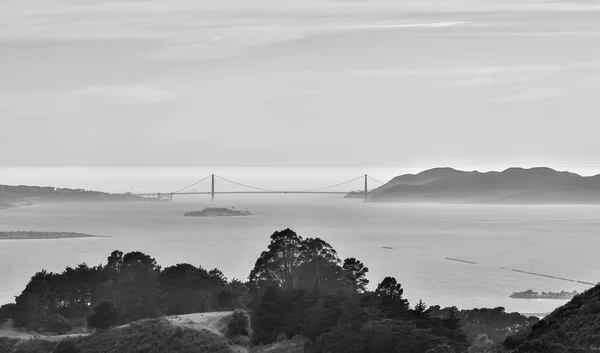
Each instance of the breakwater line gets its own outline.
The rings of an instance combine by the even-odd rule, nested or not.
[[[590,286],[597,286],[600,282],[595,283],[588,281],[579,280],[550,275],[533,272],[517,269],[510,269],[511,271],[528,275],[543,277],[558,280],[576,283],[582,284]],[[463,263],[474,265],[478,265],[478,263],[473,261],[464,260],[451,257],[445,257],[444,259],[446,260]],[[381,248],[389,250],[399,250],[399,249],[387,246],[382,246]],[[509,268],[503,267],[498,267],[502,270],[506,270]]]

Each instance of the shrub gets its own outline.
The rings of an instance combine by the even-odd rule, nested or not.
[[[150,319],[137,322],[122,328],[109,330],[78,339],[77,344],[81,352],[106,353],[125,353],[129,352],[162,353],[170,352],[187,353],[209,352],[214,353],[231,353],[232,350],[226,339],[206,330],[199,331],[189,328],[174,327],[167,320],[159,319]]]
[[[12,318],[12,311],[14,310],[15,304],[6,304],[1,306],[0,307],[0,325],[6,322],[7,320]]]
[[[494,342],[490,340],[486,334],[481,334],[476,338],[474,343],[468,348],[468,353],[480,353],[487,352],[494,344]]]
[[[251,331],[251,324],[250,317],[247,312],[238,309],[234,311],[230,318],[226,328],[226,336],[230,338],[238,336],[249,336]]]
[[[0,337],[0,352],[11,352],[15,349],[14,348],[20,341],[19,339],[13,338],[4,337]]]
[[[88,317],[88,326],[102,331],[107,329],[113,326],[117,323],[120,313],[119,309],[113,303],[109,301],[102,301],[99,305],[94,308],[94,313]]]
[[[31,340],[22,341],[22,343],[16,344],[14,350],[8,352],[15,353],[51,353],[56,346],[56,342],[52,342],[47,340],[37,339],[29,339]]]
[[[43,330],[47,332],[51,332],[56,333],[60,335],[65,334],[72,330],[71,323],[65,318],[59,314],[53,314],[47,318],[43,325]]]
[[[518,347],[523,343],[526,341],[526,337],[524,333],[519,333],[512,336],[508,336],[503,342],[503,347],[510,350],[516,349]]]
[[[79,353],[80,351],[74,341],[69,339],[66,339],[59,342],[56,347],[53,351],[53,353]]]
[[[235,337],[234,337],[230,340],[234,343],[233,344],[244,347],[250,347],[251,345],[251,341],[249,337],[247,336],[237,336]]]

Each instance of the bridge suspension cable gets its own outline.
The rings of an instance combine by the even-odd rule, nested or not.
[[[232,183],[236,185],[253,189],[261,191],[272,192],[277,192],[277,190],[273,190],[256,187],[240,183],[233,181],[217,175],[215,173],[215,176],[225,181]]]
[[[268,189],[262,188],[249,185],[237,182],[223,177],[215,174],[211,174],[198,181],[171,193],[177,194],[198,184],[212,177],[213,176],[230,183],[243,187],[253,189],[258,191],[271,192],[285,192],[287,191]],[[313,189],[295,191],[298,192],[315,192],[333,188],[347,184],[363,178],[366,176],[361,175],[356,178],[332,185],[327,186]],[[366,175],[369,178],[378,183],[383,185],[384,183],[368,175]]]
[[[383,185],[385,184],[385,183],[378,180],[368,175],[367,174],[368,178],[369,178]]]
[[[355,181],[359,179],[364,178],[364,174],[353,179],[340,183],[333,185],[328,186],[320,188],[308,190],[304,190],[301,192],[311,192],[318,191],[335,187],[339,186]]]
[[[173,192],[174,193],[178,193],[196,185],[211,177],[211,175],[208,175],[208,176],[202,179],[201,180],[194,183],[183,188]]]

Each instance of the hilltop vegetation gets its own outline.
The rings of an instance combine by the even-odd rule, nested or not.
[[[7,353],[17,353],[21,352],[34,353],[75,353],[79,352],[100,353],[120,353],[133,352],[156,353],[174,352],[187,353],[207,352],[216,353],[235,353],[228,340],[206,330],[201,331],[172,325],[165,319],[150,319],[130,324],[125,327],[106,331],[93,335],[76,338],[67,338],[57,342],[39,339],[23,341],[12,339],[0,338],[0,351]]]
[[[600,350],[600,284],[593,288],[576,296],[566,304],[557,309],[529,328],[507,338],[502,345],[509,351],[514,351],[520,353],[542,353],[595,352]]]
[[[267,249],[260,254],[246,282],[227,279],[218,269],[206,270],[200,266],[182,263],[162,269],[151,256],[140,252],[123,253],[117,250],[111,253],[105,264],[90,267],[84,263],[74,268],[68,267],[61,273],[51,273],[43,270],[35,274],[15,302],[0,307],[0,322],[10,320],[15,327],[36,333],[97,332],[88,338],[77,339],[76,345],[88,352],[109,352],[102,342],[124,339],[130,331],[111,328],[145,319],[157,319],[166,315],[180,315],[199,312],[245,310],[250,316],[238,311],[221,331],[231,340],[241,345],[252,346],[251,351],[331,353],[336,352],[398,352],[407,353],[464,352],[491,344],[488,337],[476,337],[483,332],[499,342],[508,334],[538,321],[516,313],[506,314],[503,308],[464,310],[453,308],[428,307],[422,302],[412,305],[403,297],[404,287],[393,277],[384,277],[372,292],[368,287],[368,268],[357,258],[340,259],[333,246],[318,238],[302,238],[289,228],[272,234]],[[161,321],[148,321],[154,336],[172,337],[173,329],[163,327]],[[120,343],[124,353],[130,347]]]
[[[484,173],[476,171],[469,172],[457,170],[450,168],[437,168],[428,170],[415,175],[407,174],[395,177],[387,183],[371,192],[371,200],[378,202],[443,202],[468,203],[600,203],[600,175],[585,177],[571,172],[561,172],[548,168],[510,168],[500,172],[493,171]]]

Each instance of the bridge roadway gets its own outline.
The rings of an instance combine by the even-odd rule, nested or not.
[[[166,195],[164,196],[173,195],[200,195],[223,194],[345,194],[349,194],[350,192],[315,191],[217,191],[213,192],[208,191],[204,192],[185,192],[173,193],[169,192],[159,193],[143,193],[129,194],[135,196],[149,196]]]

